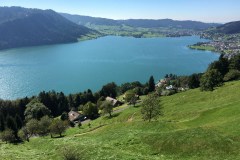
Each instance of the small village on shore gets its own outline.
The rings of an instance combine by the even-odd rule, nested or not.
[[[217,52],[223,54],[224,54],[225,57],[230,59],[232,57],[236,55],[240,54],[240,34],[226,34],[216,33],[202,32],[200,35],[201,38],[203,38],[211,40],[212,41],[206,42],[202,42],[192,45],[189,46],[189,48],[194,49],[201,50],[205,50]]]

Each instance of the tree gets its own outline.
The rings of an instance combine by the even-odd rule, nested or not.
[[[130,90],[126,92],[124,96],[124,100],[127,102],[130,102],[133,97],[135,97],[135,92],[132,90]]]
[[[59,134],[60,137],[62,137],[62,133],[64,133],[68,126],[68,122],[67,121],[63,121],[59,119],[55,119],[55,121],[54,119],[50,126],[50,130],[51,136],[52,138],[52,134]]]
[[[86,98],[88,103],[90,101],[91,102],[95,102],[95,99],[91,90],[89,88],[86,93]]]
[[[32,100],[28,105],[27,103],[26,109],[24,115],[25,113],[25,117],[27,121],[31,119],[35,119],[40,120],[43,116],[50,115],[51,111],[42,103],[40,103],[40,102],[36,100]]]
[[[29,137],[30,137],[37,134],[39,129],[39,125],[38,120],[34,119],[30,119],[26,124],[26,126],[25,126],[27,131],[29,135]]]
[[[200,87],[200,78],[198,77],[201,77],[197,74],[191,74],[193,75],[189,76],[188,80],[188,84],[189,88],[193,89],[196,88]]]
[[[104,101],[101,106],[100,108],[101,108],[103,113],[105,114],[109,114],[110,117],[112,117],[113,107],[112,103],[108,101]]]
[[[146,99],[143,102],[141,111],[143,119],[146,120],[150,121],[149,122],[153,119],[157,119],[161,114],[162,116],[162,107],[160,105],[160,101],[157,95],[153,94],[149,94],[151,95],[148,95]]]
[[[134,105],[134,108],[137,102],[138,98],[139,97],[135,96],[131,99],[130,104]]]
[[[115,98],[117,95],[117,85],[113,82],[111,83],[107,83],[109,84],[104,85],[100,91],[100,96],[106,97],[109,96],[113,98]]]
[[[5,120],[4,116],[0,111],[0,132],[5,130]]]
[[[14,142],[16,140],[15,137],[14,131],[10,129],[7,129],[1,133],[0,136],[1,140],[7,143],[8,142]]]
[[[221,85],[222,85],[223,79],[223,78],[220,72],[215,69],[211,69],[213,70],[209,70],[204,74],[203,75],[200,81],[200,86],[202,91],[213,91],[215,87],[217,87]]]
[[[58,103],[57,112],[58,110],[57,115],[60,115],[64,112],[68,112],[69,110],[68,105],[68,101],[63,92],[60,92],[60,95],[59,93],[57,97],[58,101],[57,99]],[[54,116],[56,116],[55,114]]]
[[[39,128],[38,129],[38,134],[42,136],[49,134],[50,130],[49,128],[52,122],[52,119],[47,116],[43,116],[45,117],[42,117],[40,121],[38,123]]]
[[[224,58],[224,56],[222,53],[219,58],[219,60],[214,62],[209,65],[208,70],[212,70],[215,69],[220,72],[220,73],[223,77],[229,70],[229,64],[228,59]]]
[[[153,92],[155,89],[155,84],[153,76],[151,76],[149,80],[148,85],[149,92]]]
[[[75,98],[75,106],[78,107],[80,107],[78,106],[82,103],[81,98],[79,94],[77,94]]]
[[[28,127],[22,127],[20,131],[19,129],[18,135],[20,136],[21,140],[25,140],[29,142],[30,137],[31,137],[27,128]]]
[[[6,119],[6,127],[12,131],[13,131],[14,134],[16,139],[18,138],[18,134],[17,136],[18,130],[17,125],[15,120],[16,119],[10,116],[9,115]]]
[[[134,105],[134,107],[137,101],[137,98],[135,92],[132,90],[130,90],[125,93],[125,98],[124,98],[126,102],[130,102],[129,103]]]
[[[75,102],[74,104],[73,96],[70,94],[68,98],[69,109],[72,110],[74,108],[75,110]]]
[[[69,119],[68,114],[67,112],[63,112],[60,118],[60,119],[64,121]]]
[[[83,106],[83,114],[87,116],[88,118],[93,119],[97,118],[98,116],[98,110],[97,105],[93,104],[95,103],[89,102]]]
[[[17,114],[15,118],[16,125],[18,130],[22,128],[23,124],[21,117]]]

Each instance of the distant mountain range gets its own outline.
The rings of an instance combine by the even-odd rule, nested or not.
[[[206,23],[195,21],[179,21],[168,19],[153,20],[149,19],[137,19],[121,20],[117,20],[102,18],[98,18],[86,16],[74,15],[63,13],[59,13],[63,16],[71,21],[80,25],[88,26],[92,24],[95,25],[101,25],[116,26],[125,25],[133,27],[153,28],[158,28],[162,27],[167,28],[188,29],[199,30],[205,30],[209,28],[218,26],[221,24],[211,23]]]
[[[76,42],[79,38],[83,36],[95,34],[99,35],[99,32],[89,28],[91,25],[102,26],[120,26],[119,29],[123,26],[129,26],[133,28],[153,28],[151,29],[160,28],[171,28],[192,30],[199,31],[205,30],[211,28],[212,31],[229,34],[236,33],[240,33],[240,21],[228,23],[224,25],[213,23],[205,23],[194,21],[177,21],[169,19],[156,20],[144,19],[115,20],[111,19],[90,17],[88,16],[73,15],[64,13],[56,13],[55,11],[51,10],[30,9],[18,7],[0,7],[0,49],[4,49],[28,46],[44,45],[51,44],[63,43]],[[96,29],[99,27],[94,27],[92,28]],[[114,30],[111,32],[115,32]]]
[[[50,44],[65,43],[72,42],[76,42],[78,38],[84,35],[89,34],[96,31],[90,29],[80,25],[78,25],[68,20],[62,16],[52,10],[29,9],[18,7],[0,7],[0,49],[4,49],[17,47],[30,46]]]

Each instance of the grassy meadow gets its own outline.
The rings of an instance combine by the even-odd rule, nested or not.
[[[188,160],[196,160],[209,159],[214,160],[223,159],[236,160],[240,158],[240,81],[230,82],[212,92],[202,92],[198,89],[191,90],[173,95],[168,97],[161,97],[161,104],[163,108],[164,115],[158,121],[146,122],[141,119],[141,105],[127,107],[121,112],[114,114],[113,118],[109,118],[105,116],[90,122],[91,126],[85,124],[80,128],[77,127],[68,129],[63,138],[50,138],[50,136],[41,138],[37,137],[30,139],[30,142],[26,142],[22,144],[10,144],[0,143],[0,159],[7,160],[18,159],[23,160],[27,159],[48,160],[57,160],[62,159],[62,154],[66,148],[71,148],[73,152],[78,152],[83,159],[108,160],[124,159],[129,160],[169,160],[173,159]]]
[[[192,49],[201,50],[212,51],[216,51],[215,47],[211,46],[207,46],[197,45],[191,45],[193,46],[188,46]]]

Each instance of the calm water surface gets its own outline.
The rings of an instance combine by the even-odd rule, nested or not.
[[[118,84],[126,82],[137,81],[146,82],[152,74],[156,80],[161,78],[167,73],[172,73],[180,75],[188,75],[197,72],[203,72],[207,68],[208,64],[217,59],[219,55],[210,52],[187,49],[187,45],[193,44],[202,41],[207,41],[196,37],[164,38],[149,38],[139,39],[128,37],[107,36],[98,39],[69,44],[65,44],[46,46],[15,49],[0,51],[0,98],[5,99],[13,99],[28,96],[35,95],[44,90],[47,91],[51,90],[62,91],[67,94],[83,91],[89,88],[95,91],[99,90],[103,84],[114,81]]]

